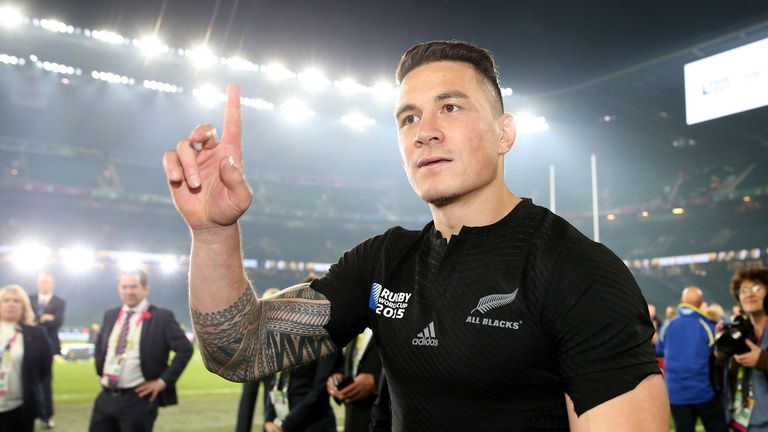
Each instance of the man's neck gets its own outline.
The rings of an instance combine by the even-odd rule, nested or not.
[[[449,204],[440,207],[429,205],[435,225],[435,229],[441,233],[443,237],[450,241],[451,236],[458,234],[463,226],[477,227],[491,225],[503,218],[522,200],[503,185],[501,187],[491,188],[485,191],[476,191],[461,197]]]

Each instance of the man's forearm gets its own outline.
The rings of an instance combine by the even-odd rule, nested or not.
[[[259,302],[244,273],[240,246],[239,229],[235,226],[214,232],[194,233],[190,273],[190,306],[192,319],[206,368],[227,379],[243,382],[255,380],[283,369],[316,360],[336,350],[324,327],[330,319],[330,304],[326,298],[307,284],[301,284],[282,291],[277,295]]]
[[[190,306],[192,310],[201,313],[209,313],[221,311],[233,305],[237,300],[250,285],[245,275],[242,260],[239,226],[237,224],[227,227],[192,233],[192,247],[189,278]]]
[[[231,380],[246,380],[253,375],[252,368],[244,359],[253,360],[255,341],[253,337],[246,337],[249,331],[253,332],[259,320],[258,302],[245,275],[242,261],[239,226],[236,224],[229,227],[201,232],[193,232],[189,282],[191,316],[193,325],[200,344],[200,350],[206,367],[213,372]]]

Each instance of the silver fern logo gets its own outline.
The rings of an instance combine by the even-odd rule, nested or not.
[[[523,324],[523,320],[513,321],[487,317],[473,316],[473,313],[477,311],[481,314],[485,314],[490,311],[512,303],[516,299],[519,288],[513,292],[508,294],[496,294],[485,296],[479,299],[477,306],[473,309],[464,321],[469,324],[493,327],[504,329],[519,330]]]
[[[512,303],[515,299],[520,288],[509,294],[495,294],[482,297],[475,308],[469,313],[471,314],[478,310],[482,315],[493,309]]]

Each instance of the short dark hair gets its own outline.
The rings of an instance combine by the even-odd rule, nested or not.
[[[141,286],[146,287],[148,283],[148,277],[147,273],[140,269],[136,269],[134,270],[128,270],[120,272],[119,277],[125,276],[134,277],[138,277]]]
[[[764,268],[751,268],[749,269],[742,269],[736,272],[732,278],[731,283],[731,294],[740,306],[739,290],[744,280],[750,280],[759,282],[768,288],[768,269]]]
[[[453,40],[439,40],[416,44],[403,54],[396,71],[396,80],[399,85],[407,74],[422,65],[442,61],[455,61],[470,64],[487,82],[491,87],[500,107],[502,113],[504,109],[498,74],[493,55],[490,51],[476,46],[468,42]]]

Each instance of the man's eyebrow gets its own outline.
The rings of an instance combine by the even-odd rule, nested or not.
[[[413,104],[409,103],[404,105],[398,109],[395,115],[395,118],[399,118],[401,114],[402,114],[407,111],[415,110],[416,108],[415,104]]]
[[[450,91],[444,92],[434,97],[434,101],[438,102],[450,99],[471,99],[468,95],[460,91],[456,90],[454,91]],[[415,104],[409,104],[404,105],[398,109],[395,115],[395,118],[399,118],[404,112],[410,111],[416,109]]]
[[[460,91],[456,90],[457,91],[450,91],[442,93],[438,95],[433,99],[436,101],[443,101],[449,99],[469,99],[468,95]]]

